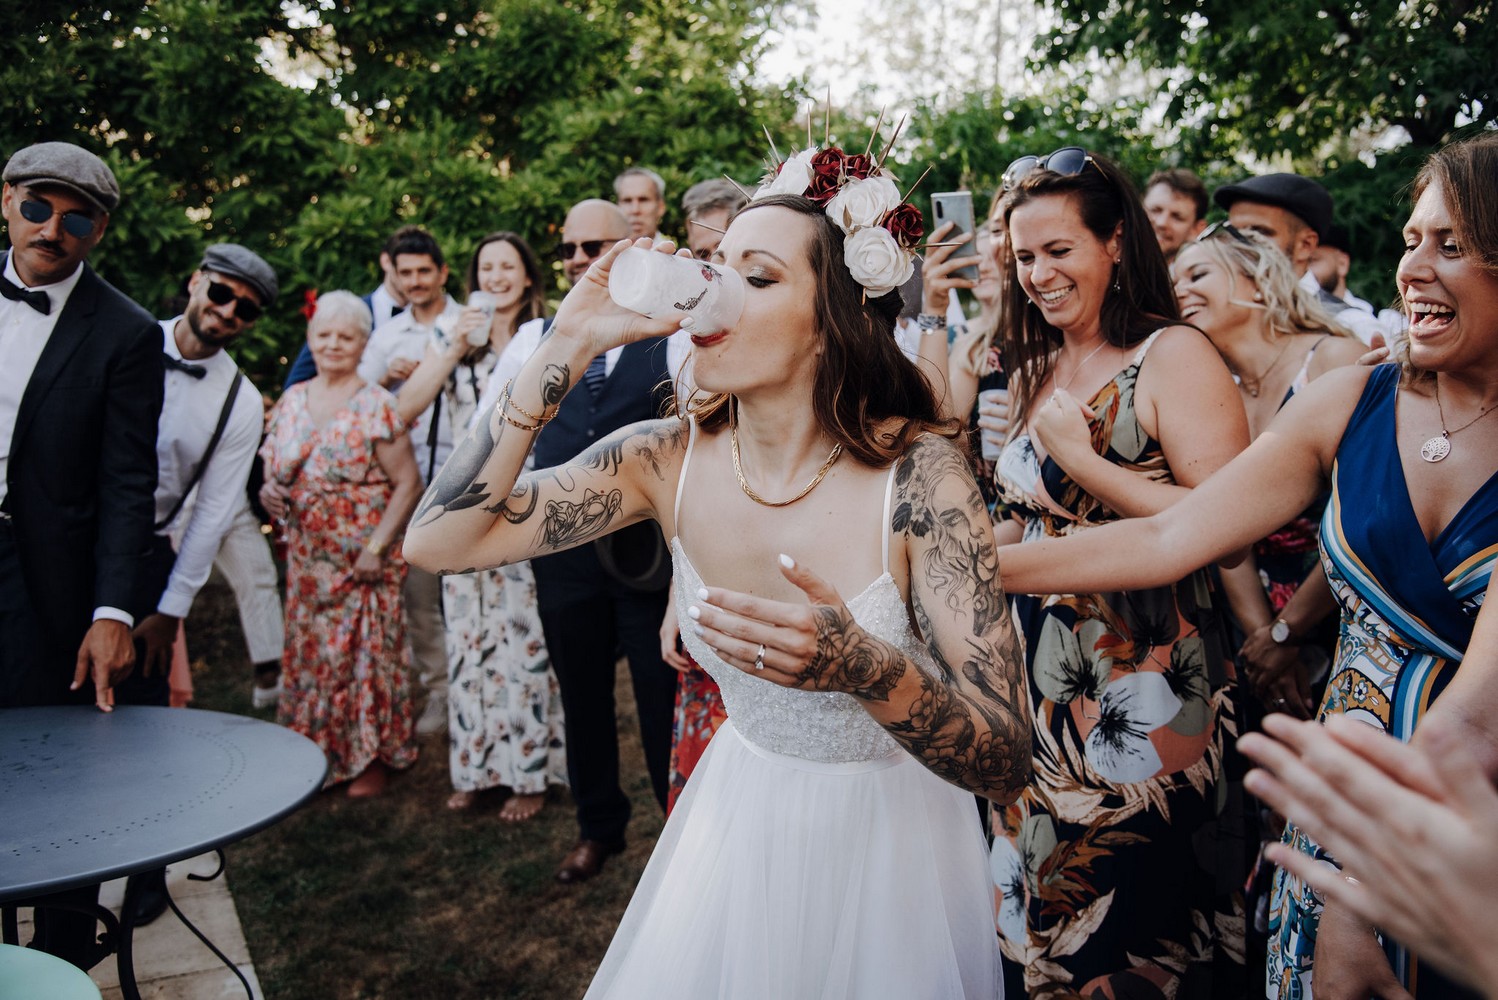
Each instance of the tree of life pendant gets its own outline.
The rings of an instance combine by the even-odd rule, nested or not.
[[[1442,461],[1450,452],[1451,448],[1448,437],[1443,433],[1428,440],[1421,446],[1420,453],[1422,459],[1430,463],[1436,463]]]

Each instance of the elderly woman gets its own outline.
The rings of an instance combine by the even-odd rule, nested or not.
[[[288,536],[286,630],[278,720],[315,741],[329,757],[328,785],[349,781],[349,797],[367,797],[383,791],[387,768],[403,768],[415,761],[401,597],[405,565],[395,544],[420,494],[420,475],[393,396],[358,377],[356,370],[373,324],[369,308],[354,294],[339,290],[320,296],[308,328],[308,342],[318,375],[289,389],[272,411],[262,452],[266,472],[261,497],[268,511],[285,522]]]
[[[1339,367],[1302,390],[1244,453],[1164,514],[1110,525],[1074,538],[1052,539],[1003,549],[1004,583],[1022,591],[1150,587],[1247,546],[1294,517],[1330,488],[1320,539],[1323,566],[1342,614],[1336,656],[1318,716],[1347,715],[1421,746],[1453,734],[1478,754],[1490,776],[1498,772],[1498,723],[1489,707],[1491,686],[1479,658],[1463,663],[1498,551],[1498,434],[1491,433],[1498,402],[1498,206],[1488,194],[1498,166],[1498,136],[1486,134],[1434,153],[1417,177],[1396,282],[1410,321],[1407,352],[1400,365]],[[1333,902],[1324,903],[1300,877],[1280,872],[1272,896],[1267,992],[1276,998],[1462,996],[1416,955]],[[1308,858],[1337,863],[1307,832],[1291,825],[1284,842]],[[1383,870],[1364,867],[1347,870],[1362,881],[1385,878]]]

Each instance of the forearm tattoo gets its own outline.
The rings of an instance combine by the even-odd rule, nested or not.
[[[922,438],[909,449],[896,471],[897,502],[891,520],[891,530],[913,536],[911,574],[912,609],[937,670],[933,675],[911,664],[916,693],[897,722],[885,725],[927,768],[950,782],[994,797],[1013,798],[1028,780],[1031,751],[1029,715],[1018,638],[1007,613],[988,514],[964,460],[949,443],[935,438]],[[818,621],[818,655],[853,657],[852,665],[823,663],[822,669],[841,678],[840,690],[848,690],[859,679],[858,697],[888,702],[909,662],[890,646],[866,635],[854,625],[823,618]],[[938,599],[943,617],[964,620],[968,628],[959,651],[940,642],[924,595]],[[954,502],[952,483],[964,484],[961,502]]]

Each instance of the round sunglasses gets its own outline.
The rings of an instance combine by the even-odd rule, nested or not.
[[[75,238],[83,239],[93,234],[97,222],[91,217],[79,211],[69,211],[61,214],[61,224],[64,231]],[[25,199],[20,202],[19,210],[22,217],[33,224],[45,224],[55,213],[55,209],[48,203],[33,199]]]

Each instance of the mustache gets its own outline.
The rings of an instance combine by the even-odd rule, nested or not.
[[[50,241],[40,238],[31,241],[28,245],[32,248],[45,250],[50,253],[57,255],[63,254],[63,246],[59,243],[54,241]]]

